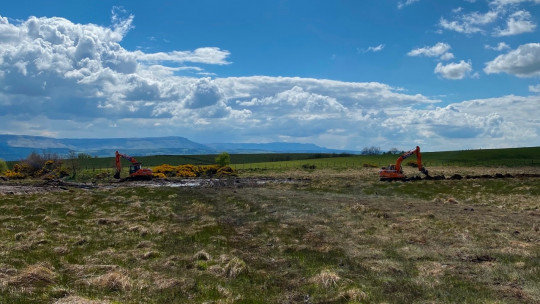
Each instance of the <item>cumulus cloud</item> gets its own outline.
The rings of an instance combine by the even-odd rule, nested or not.
[[[451,46],[446,43],[441,42],[429,47],[424,47],[411,50],[407,55],[410,56],[419,56],[434,57],[438,57],[442,60],[448,60],[454,58],[454,56],[452,53],[448,52],[450,50]]]
[[[534,141],[540,133],[540,121],[535,117],[537,112],[537,102],[540,102],[540,97],[523,97],[511,95],[497,98],[470,100],[452,104],[445,107],[438,107],[434,109],[418,110],[405,110],[398,121],[390,117],[383,122],[387,128],[402,129],[415,132],[425,139],[422,145],[428,147],[442,141],[457,143],[454,147],[448,147],[457,149],[467,146],[478,148],[498,147],[503,146],[507,147],[520,146],[522,142]],[[448,141],[454,138],[460,141]],[[507,111],[510,107],[513,111]]]
[[[214,47],[201,47],[197,49],[154,53],[126,50],[121,46],[122,39],[133,26],[134,17],[118,9],[110,27],[87,24],[75,24],[63,18],[30,18],[12,25],[4,16],[0,19],[0,133],[16,131],[25,134],[70,137],[108,137],[178,135],[205,142],[220,141],[249,141],[258,142],[284,140],[315,143],[334,148],[360,149],[372,145],[382,146],[388,142],[400,147],[422,142],[428,150],[447,145],[449,138],[460,138],[476,147],[485,143],[509,145],[538,137],[540,127],[536,113],[540,96],[526,97],[510,96],[498,99],[468,101],[440,107],[441,100],[378,82],[349,82],[311,78],[262,76],[215,78],[180,77],[177,72],[186,69],[204,73],[199,64],[229,65],[230,52]],[[531,76],[539,71],[521,71],[519,67],[535,63],[537,45],[524,45],[489,64],[490,72],[517,70]],[[449,79],[461,79],[472,71],[471,62],[439,64],[435,72]],[[449,44],[438,43],[433,46],[412,50],[409,56],[426,56],[441,60],[450,59]],[[525,55],[534,59],[517,64]]]
[[[185,80],[179,85],[173,76],[175,72],[184,69],[190,69],[203,72],[203,68],[182,66],[174,67],[160,65],[165,62],[169,64],[230,64],[227,60],[230,52],[214,47],[204,47],[191,51],[174,51],[167,53],[154,53],[150,54],[139,51],[131,52],[123,48],[120,43],[132,26],[134,16],[128,14],[120,8],[113,8],[111,28],[90,24],[75,24],[64,18],[43,18],[31,17],[16,24],[10,24],[7,18],[1,18],[0,27],[0,81],[2,85],[0,107],[7,111],[22,115],[26,113],[42,113],[48,116],[58,116],[66,118],[76,117],[80,119],[89,119],[101,116],[149,117],[155,104],[182,100],[193,91],[192,84],[195,80]]]
[[[484,32],[482,26],[489,24],[495,21],[499,14],[497,11],[489,11],[485,13],[474,12],[465,14],[457,15],[454,20],[448,20],[442,16],[439,22],[439,26],[445,29],[467,34],[479,33]],[[461,10],[458,10],[457,13],[461,12]]]
[[[454,16],[448,17],[441,17],[438,25],[443,29],[465,34],[473,34],[478,33],[485,34],[490,33],[494,36],[498,37],[516,35],[524,33],[532,32],[536,29],[537,25],[533,20],[532,14],[524,9],[516,10],[520,4],[528,2],[539,4],[539,0],[496,0],[489,2],[491,8],[486,12],[465,12],[462,7],[452,10]]]
[[[491,50],[502,51],[510,48],[510,46],[504,42],[500,42],[495,46],[487,45],[487,43],[484,47],[487,49]]]
[[[455,80],[462,79],[469,74],[472,70],[472,64],[470,61],[466,62],[462,60],[458,63],[450,63],[444,66],[442,63],[438,63],[434,71],[435,73],[440,75],[445,78]]]
[[[540,93],[540,84],[536,84],[538,85],[530,85],[529,87],[529,91],[535,93]]]
[[[510,5],[512,5],[529,2],[540,4],[540,0],[494,0],[489,3],[492,5],[502,7]]]
[[[520,77],[532,77],[540,75],[540,43],[530,43],[519,46],[516,50],[513,50],[506,54],[500,55],[493,60],[487,63],[484,69],[485,73],[490,74],[500,73],[502,72],[514,75]]]
[[[520,10],[510,15],[507,21],[506,28],[502,29],[496,29],[494,33],[495,36],[507,36],[520,34],[529,32],[533,32],[536,28],[537,25],[531,20],[532,16],[529,12],[524,10]]]

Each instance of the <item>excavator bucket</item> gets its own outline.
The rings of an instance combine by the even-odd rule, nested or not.
[[[117,171],[114,175],[115,180],[116,179],[120,179],[120,172]]]

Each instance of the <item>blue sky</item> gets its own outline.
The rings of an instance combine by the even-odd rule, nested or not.
[[[359,150],[367,146],[404,149],[419,145],[425,150],[446,150],[540,145],[540,38],[538,26],[540,19],[540,0],[467,0],[445,1],[409,0],[389,1],[209,1],[36,1],[20,0],[2,4],[0,14],[0,133],[69,137],[106,137],[183,136],[198,142],[292,142],[313,143],[330,148]]]

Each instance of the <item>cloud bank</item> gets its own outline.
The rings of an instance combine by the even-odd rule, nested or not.
[[[230,52],[216,47],[203,47],[192,50],[151,53],[123,49],[121,42],[132,26],[133,16],[121,18],[113,12],[113,24],[109,27],[90,24],[76,24],[63,18],[31,18],[14,24],[0,15],[0,120],[0,133],[11,133],[68,137],[96,137],[172,135],[184,136],[200,142],[262,142],[277,141],[310,142],[332,148],[357,149],[374,145],[384,148],[413,146],[420,143],[427,149],[520,145],[539,136],[540,124],[534,113],[540,100],[538,95],[530,97],[509,96],[486,100],[473,100],[439,107],[441,100],[378,82],[347,82],[311,78],[258,76],[218,78],[181,76],[179,72],[185,70],[204,72],[204,65],[229,65]],[[538,75],[540,68],[539,44],[526,44],[486,64],[485,73],[507,73],[522,77]],[[434,72],[448,79],[461,79],[472,71],[471,62],[437,64]],[[408,56],[426,56],[446,60],[453,58],[448,44],[439,43],[433,46],[412,50]],[[450,143],[457,138],[461,140],[453,147]],[[507,107],[515,107],[516,111],[507,111]],[[383,44],[371,50],[382,50]]]

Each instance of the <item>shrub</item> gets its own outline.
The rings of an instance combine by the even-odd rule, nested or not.
[[[19,172],[13,171],[15,170],[7,170],[6,172],[5,170],[4,176],[10,179],[22,179],[26,177],[25,175]]]
[[[98,173],[93,177],[96,179],[101,180],[99,179],[104,179],[110,177],[110,174],[107,172],[100,172],[102,173]]]
[[[219,167],[218,165],[207,165],[203,166],[199,166],[200,170],[199,176],[212,176],[216,175],[217,171],[218,171]]]
[[[316,169],[316,165],[312,164],[303,164],[302,167],[304,169],[312,169],[310,170]]]
[[[7,163],[2,159],[0,159],[0,174],[2,174],[8,170]]]
[[[229,166],[225,166],[219,168],[216,174],[219,177],[236,176],[237,176],[236,171],[232,168]]]
[[[62,178],[70,174],[70,170],[67,168],[62,166],[62,161],[57,158],[46,160],[36,153],[32,153],[28,158],[14,165],[13,169],[6,171],[6,177],[14,179],[20,179],[30,177],[41,177],[45,179],[53,179]],[[37,167],[40,163],[42,167]]]
[[[152,176],[154,177],[152,178],[159,178],[163,179],[166,178],[166,175],[162,173],[159,173],[153,172]]]
[[[218,166],[222,167],[227,166],[230,164],[230,155],[226,152],[222,152],[222,153],[218,155],[215,159],[216,162]]]
[[[174,166],[164,164],[153,168],[153,176],[158,178],[173,177],[206,177],[217,176],[221,177],[226,176],[236,176],[236,172],[231,167],[227,166],[209,165],[205,165],[197,166],[189,164]]]
[[[176,167],[177,169],[176,177],[196,177],[197,175],[197,171],[198,171],[196,167],[192,165],[180,165]]]
[[[154,167],[152,171],[155,173],[161,173],[168,177],[171,177],[176,176],[177,172],[177,171],[176,167],[167,164],[163,164],[156,167]]]

